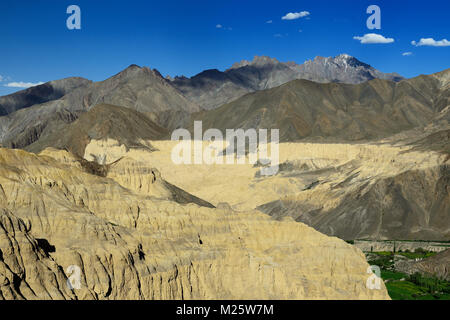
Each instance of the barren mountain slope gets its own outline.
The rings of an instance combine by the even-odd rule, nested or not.
[[[450,280],[450,249],[442,251],[433,256],[418,261],[412,260],[401,260],[396,263],[395,266],[398,271],[403,272],[409,274],[413,274],[417,272],[423,274],[427,276],[432,276],[444,279]]]
[[[217,128],[223,131],[230,128],[250,128],[279,129],[281,141],[294,141],[306,138],[317,140],[340,141],[370,140],[388,136],[406,130],[427,125],[446,108],[450,92],[444,89],[434,76],[422,76],[396,83],[390,81],[377,79],[356,85],[333,83],[324,84],[303,80],[295,80],[278,87],[249,94],[219,108],[193,115],[193,120],[202,120],[204,129]]]
[[[231,210],[205,208],[192,204],[182,206],[174,202],[137,194],[110,179],[87,174],[68,162],[62,163],[51,157],[51,149],[46,155],[39,156],[19,150],[0,149],[0,195],[1,215],[0,298],[26,298],[133,299],[298,299],[304,298],[319,299],[387,299],[388,295],[383,283],[381,290],[369,290],[366,286],[368,265],[361,251],[339,239],[327,237],[304,225],[289,220],[275,221],[257,212],[235,212]],[[81,267],[81,289],[68,291],[63,273],[72,265]],[[69,155],[61,157],[61,151],[57,151],[57,158],[71,159]]]
[[[96,105],[102,103],[117,105],[145,113],[155,122],[159,125],[168,128],[178,127],[186,119],[188,114],[200,110],[198,106],[188,100],[161,77],[158,71],[132,65],[116,75],[102,82],[96,82],[84,87],[77,88],[60,99],[32,106],[15,112],[7,116],[0,117],[0,141],[5,147],[23,148],[38,140],[44,131],[59,131],[66,124],[74,121],[80,114],[89,110]]]
[[[244,60],[235,64],[229,69],[223,72],[216,69],[204,71],[190,78],[182,77],[177,77],[170,82],[187,97],[207,110],[214,109],[238,98],[247,93],[272,88],[296,79],[305,79],[317,82],[336,82],[356,84],[377,78],[398,81],[404,79],[396,74],[386,74],[381,72],[349,55],[342,54],[335,57],[317,57],[313,60],[309,60],[301,65],[291,62],[284,63],[272,58],[263,56],[255,56],[253,61]]]
[[[128,108],[104,104],[100,104],[95,106],[86,113],[82,113],[78,119],[73,122],[53,131],[45,130],[38,141],[26,147],[26,149],[35,152],[39,152],[48,147],[62,149],[66,149],[80,157],[84,157],[86,145],[93,139],[102,140],[114,139],[125,148],[134,148],[138,147],[152,149],[151,145],[146,142],[146,140],[157,139],[168,134],[167,130],[161,127],[148,118],[143,114]],[[96,162],[102,162],[98,158]]]
[[[87,86],[93,82],[83,78],[74,77],[52,81],[25,89],[12,94],[0,97],[0,116],[6,115],[18,110],[46,102],[58,99],[78,88]]]

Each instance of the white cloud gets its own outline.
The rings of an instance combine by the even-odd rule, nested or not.
[[[12,79],[8,76],[4,76],[0,75],[0,82],[12,81],[10,80]]]
[[[27,88],[43,84],[44,82],[33,83],[27,82],[29,83],[23,82],[11,82],[5,85],[5,87],[23,88]]]
[[[301,33],[302,31],[302,29],[300,29],[297,31]]]
[[[383,36],[378,34],[372,33],[368,33],[370,34],[365,34],[365,35],[361,37],[359,36],[354,36],[353,39],[358,40],[359,40],[361,44],[380,44],[393,43],[395,40],[392,38],[386,38]]]
[[[297,12],[291,13],[293,12],[287,13],[284,17],[283,15],[282,20],[293,20],[308,16],[309,14],[310,16],[310,12],[306,11],[301,11],[303,12]]]
[[[411,56],[412,54],[412,52],[406,52],[402,53],[402,56]]]
[[[419,42],[413,41],[412,40],[411,44],[418,47],[419,46],[428,46],[441,47],[450,46],[450,41],[446,40],[448,39],[443,39],[438,41],[433,39],[434,38],[421,38]]]
[[[279,38],[283,37],[283,35],[278,33],[273,35],[275,36],[273,37]]]
[[[273,20],[270,20],[266,21],[267,24],[269,24],[273,23]]]
[[[226,27],[220,24],[217,24],[216,27],[217,29],[228,30],[230,31],[233,30],[232,27]]]

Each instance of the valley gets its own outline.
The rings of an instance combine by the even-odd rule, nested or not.
[[[322,232],[348,240],[354,239],[449,240],[448,208],[449,198],[442,180],[448,178],[447,156],[441,153],[416,151],[407,146],[392,146],[385,144],[326,144],[304,143],[280,143],[279,148],[280,169],[277,175],[265,177],[259,175],[260,168],[251,164],[248,160],[239,165],[221,164],[174,164],[171,160],[172,148],[178,143],[173,141],[150,141],[157,151],[133,150],[117,152],[98,141],[92,141],[86,148],[85,159],[105,158],[108,164],[122,158],[133,159],[143,168],[156,167],[164,178],[184,190],[215,205],[226,203],[235,210],[258,210],[278,219],[289,216],[296,220],[310,225]],[[387,199],[386,183],[396,183],[401,193],[391,193]],[[419,176],[423,184],[419,186],[409,180]],[[423,190],[419,198],[417,188]],[[204,149],[209,144],[204,142]]]
[[[302,65],[261,57],[235,64],[224,72],[207,70],[194,77],[165,78],[155,69],[133,65],[103,81],[95,82],[79,78],[58,80],[0,98],[0,299],[379,299],[446,298],[448,281],[437,277],[448,273],[447,244],[450,239],[450,172],[449,167],[450,69],[434,74],[407,79],[395,74],[385,74],[345,54],[331,58],[318,57]],[[252,162],[254,150],[247,147],[239,162],[229,163],[223,153],[229,141],[214,141],[186,140],[181,143],[193,150],[200,145],[200,160],[212,153],[217,162],[198,161],[198,153],[189,154],[190,161],[180,163],[173,160],[173,151],[180,142],[169,139],[174,130],[185,128],[187,133],[193,133],[196,121],[201,121],[204,130],[216,129],[224,133],[229,129],[279,130],[279,142],[272,146],[257,140],[256,151],[266,150],[277,155]],[[382,268],[381,285],[377,290],[367,286],[368,268],[377,262]],[[80,290],[65,285],[73,276],[69,271],[76,267],[80,270]],[[274,165],[277,169],[269,175],[261,174]]]

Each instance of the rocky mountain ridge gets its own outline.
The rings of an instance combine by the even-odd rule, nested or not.
[[[0,116],[4,116],[12,113],[18,110],[39,104],[58,99],[78,88],[87,86],[92,83],[92,81],[78,77],[74,77],[52,81],[25,89],[12,94],[0,97]]]
[[[204,71],[190,78],[182,77],[176,77],[170,82],[187,97],[207,110],[214,109],[224,104],[234,100],[246,93],[273,88],[296,79],[304,79],[322,83],[333,82],[356,84],[378,78],[394,81],[399,81],[405,79],[397,74],[385,74],[347,54],[342,54],[335,57],[317,57],[313,60],[309,60],[300,66],[294,62],[280,62],[276,59],[265,56],[255,56],[253,61],[242,60],[223,72],[216,69]]]
[[[159,72],[145,67],[141,68],[135,65],[131,66],[105,81],[91,83],[86,86],[78,87],[59,99],[54,100],[24,108],[0,118],[0,143],[4,146],[15,148],[23,148],[35,142],[44,134],[60,130],[61,128],[77,119],[81,114],[88,111],[97,104],[103,103],[117,105],[135,110],[143,113],[160,126],[167,128],[178,127],[190,113],[202,110],[198,106],[190,102],[180,93],[162,78]]]

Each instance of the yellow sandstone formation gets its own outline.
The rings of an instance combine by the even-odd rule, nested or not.
[[[132,150],[122,159],[110,164],[108,177],[100,177],[84,172],[75,158],[66,152],[48,149],[39,155],[1,148],[0,155],[0,298],[7,299],[268,299],[390,299],[383,283],[380,289],[367,289],[368,265],[362,252],[355,247],[339,239],[326,236],[305,225],[288,218],[278,222],[255,210],[234,211],[224,206],[214,209],[191,204],[182,205],[166,198],[172,193],[161,180],[158,170],[148,170],[154,167],[160,170],[164,178],[181,174],[158,161],[158,151],[151,155],[153,162],[146,162],[147,158],[136,159]],[[71,290],[67,284],[69,266],[78,266],[80,271],[81,288]],[[180,187],[183,176],[169,181]],[[248,179],[244,169],[235,169],[243,171],[242,180]],[[196,170],[190,169],[195,177]],[[186,174],[187,179],[195,179]]]
[[[373,183],[378,179],[391,177],[410,170],[423,170],[437,167],[446,161],[446,156],[435,152],[411,151],[411,147],[380,144],[280,143],[279,148],[279,160],[280,164],[292,163],[301,168],[303,166],[310,171],[342,167],[330,175],[327,171],[326,181],[310,193],[301,192],[307,185],[300,180],[279,175],[257,178],[260,168],[249,163],[236,165],[222,164],[184,164],[176,165],[171,161],[171,151],[178,142],[174,141],[151,141],[152,145],[159,150],[151,152],[141,149],[132,149],[128,150],[110,139],[106,141],[92,140],[86,148],[85,157],[88,160],[103,158],[107,159],[106,163],[112,163],[123,157],[135,160],[140,168],[155,168],[161,172],[164,179],[176,185],[182,189],[216,205],[221,202],[227,202],[236,209],[245,210],[251,210],[262,204],[282,198],[297,197],[303,197],[331,208],[337,205],[342,198],[342,194],[336,195],[330,192],[330,186],[337,184],[347,179],[350,172],[357,171],[360,180],[369,180]],[[142,188],[138,182],[118,180],[115,173],[113,178],[128,188],[135,190]],[[118,167],[124,165],[119,162],[113,166]],[[204,141],[204,149],[210,143]]]

